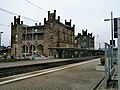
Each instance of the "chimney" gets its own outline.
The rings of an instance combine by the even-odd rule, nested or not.
[[[67,21],[68,20],[65,20],[65,25]]]
[[[70,26],[71,28],[71,24],[72,20],[70,18]]]
[[[91,32],[91,36],[92,38],[92,34]]]
[[[11,31],[13,28],[13,22],[11,22]]]
[[[70,18],[70,24],[72,20]]]
[[[40,21],[39,24],[40,25],[41,25]]]
[[[54,10],[54,21],[56,18],[56,10]]]
[[[16,16],[14,16],[14,24],[16,27]]]
[[[37,26],[37,23],[35,23],[35,26]]]
[[[48,11],[48,22],[50,19],[50,11]]]
[[[17,24],[20,24],[20,15],[19,15],[17,20]]]
[[[73,30],[75,30],[75,25],[73,23]]]
[[[46,18],[44,18],[44,24],[46,24]]]
[[[60,22],[60,16],[58,16],[58,22]]]
[[[23,21],[21,21],[21,24],[23,24]]]

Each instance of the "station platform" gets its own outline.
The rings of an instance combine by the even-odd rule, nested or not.
[[[0,86],[0,90],[94,90],[92,89],[97,82],[104,76],[104,72],[98,71],[96,71],[96,65],[99,59],[91,59],[93,60],[83,62],[79,62],[76,66],[69,68],[53,72],[41,75],[39,75],[35,77],[28,78],[26,79],[20,80],[13,82],[1,85]],[[51,70],[46,69],[49,71]],[[46,72],[46,70],[43,71]]]
[[[89,57],[77,58],[63,59],[46,59],[48,58],[41,59],[31,60],[27,60],[12,62],[0,62],[0,69],[4,68],[13,67],[23,66],[27,65],[40,64],[47,63],[60,62],[64,61],[75,60],[82,59],[82,60],[86,59],[90,59],[99,58],[95,56],[96,57]]]
[[[1,62],[0,64],[0,68],[14,67],[19,66],[29,65],[36,64],[40,64],[44,63],[55,62],[59,61],[70,60],[68,59],[39,59],[35,60],[25,60],[13,62]]]

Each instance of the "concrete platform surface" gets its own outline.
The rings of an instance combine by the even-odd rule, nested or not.
[[[88,63],[79,65],[75,67],[70,68],[55,72],[39,76],[26,79],[19,81],[14,82],[2,85],[0,85],[0,90],[91,90],[94,85],[103,77],[104,73],[105,72],[96,71],[96,64],[98,59],[97,59]]]

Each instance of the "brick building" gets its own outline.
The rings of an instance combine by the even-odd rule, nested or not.
[[[56,10],[54,10],[54,13],[50,13],[50,11],[48,11],[48,21],[45,17],[44,20],[44,25],[40,25],[42,24],[40,22],[37,26],[37,23],[33,26],[24,25],[22,20],[21,22],[20,20],[20,16],[17,17],[19,18],[14,17],[14,24],[12,21],[11,26],[11,55],[14,56],[18,56],[22,54],[20,53],[28,53],[35,54],[39,56],[42,54],[44,54],[48,56],[53,56],[53,52],[50,52],[48,48],[53,47],[67,47],[69,48],[74,47],[74,39],[75,29],[75,25],[71,26],[71,18],[69,22],[68,23],[65,19],[65,24],[61,23],[60,20],[60,15],[56,20]]]
[[[87,29],[86,31],[82,30],[82,35],[81,33],[77,33],[79,34],[75,37],[75,46],[79,48],[83,48],[94,49],[94,36],[92,36],[92,33],[87,33]]]

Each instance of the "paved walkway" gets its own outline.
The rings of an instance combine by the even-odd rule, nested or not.
[[[63,70],[47,74],[31,78],[23,80],[10,83],[6,84],[0,86],[0,90],[90,90],[95,84],[97,82],[101,79],[104,74],[104,72],[96,71],[96,62],[98,61],[96,58],[96,61],[92,61],[86,64],[83,64],[78,66]],[[81,63],[83,63],[82,61]]]

